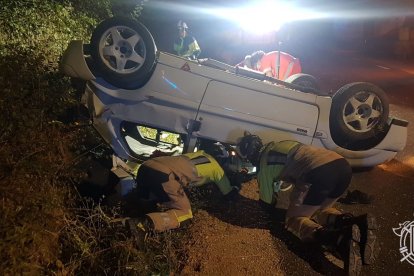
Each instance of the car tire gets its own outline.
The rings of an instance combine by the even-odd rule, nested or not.
[[[155,67],[156,59],[156,46],[153,37],[144,25],[132,19],[119,17],[115,17],[102,21],[93,32],[91,39],[91,55],[96,68],[105,81],[117,87],[125,89],[135,89],[144,85],[150,77]]]
[[[378,144],[386,134],[387,126],[387,122],[389,114],[389,101],[384,91],[380,88],[371,83],[359,82],[348,84],[340,88],[333,96],[330,117],[330,126],[332,138],[336,144],[350,150],[366,150]]]
[[[319,90],[318,84],[316,78],[311,75],[302,73],[298,73],[290,76],[284,81],[288,83],[289,83],[306,88],[308,88],[312,89],[317,93]]]

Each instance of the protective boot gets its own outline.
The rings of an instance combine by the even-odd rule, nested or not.
[[[131,218],[126,221],[126,226],[129,230],[130,234],[134,239],[135,243],[139,248],[143,248],[146,240],[150,232],[153,230],[152,223],[148,218]]]
[[[342,215],[338,216],[335,222],[335,227],[340,228],[354,224],[358,225],[361,235],[361,253],[362,259],[364,264],[369,265],[373,263],[378,255],[380,248],[379,243],[376,236],[374,232],[378,227],[375,217],[371,214],[365,214],[358,216],[354,216],[351,214],[347,213]]]
[[[335,255],[341,259],[344,263],[344,270],[347,275],[360,275],[361,270],[362,266],[362,259],[360,253],[360,233],[359,229],[357,225],[351,225],[353,226],[348,226],[341,229],[329,230],[331,229],[322,228],[318,229],[315,233],[315,239],[328,249]]]

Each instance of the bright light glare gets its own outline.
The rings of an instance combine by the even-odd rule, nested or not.
[[[305,8],[304,1],[284,0],[257,0],[248,6],[227,8],[221,8],[207,4],[203,5],[186,4],[178,3],[174,1],[162,1],[152,0],[147,4],[162,10],[178,12],[183,15],[187,14],[192,16],[197,15],[207,15],[210,17],[218,17],[236,22],[240,26],[254,31],[254,33],[263,32],[270,30],[278,30],[284,23],[296,21],[316,19],[332,19],[355,20],[391,18],[409,16],[414,16],[414,12],[413,3],[407,0],[404,4],[395,4],[402,1],[376,1],[381,3],[374,5],[375,1],[327,1],[323,1],[323,4],[318,5],[318,1],[309,1]]]
[[[290,3],[283,3],[279,1],[257,1],[253,4],[238,8],[227,8],[215,9],[215,14],[221,17],[237,23],[242,28],[247,31],[256,33],[257,34],[261,34],[280,30],[282,25],[291,21],[303,20],[316,18],[320,18],[322,15],[296,7]]]

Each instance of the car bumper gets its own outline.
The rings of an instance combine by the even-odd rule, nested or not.
[[[84,54],[84,45],[82,40],[72,40],[69,44],[62,57],[60,64],[60,71],[69,77],[78,78],[85,80],[94,80],[95,78],[94,74],[92,73],[87,64]]]
[[[321,139],[314,143],[314,145],[323,147],[334,151],[346,158],[352,167],[371,167],[389,161],[395,157],[397,153],[403,150],[407,141],[407,127],[409,122],[395,118],[390,118],[390,126],[388,131],[384,138],[374,147],[368,150],[358,151],[351,151],[338,146],[330,139]]]

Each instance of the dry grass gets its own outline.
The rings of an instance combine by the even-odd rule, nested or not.
[[[84,176],[84,172],[76,168],[77,163],[93,155],[107,154],[107,149],[87,121],[78,122],[76,115],[78,100],[73,90],[69,88],[68,82],[60,75],[52,76],[50,80],[44,82],[36,78],[32,82],[13,76],[1,78],[0,87],[3,92],[0,96],[0,106],[5,116],[0,116],[0,275],[18,275],[22,274],[37,275],[48,274],[75,275],[143,275],[155,273],[168,274],[179,270],[183,254],[180,244],[184,232],[167,233],[151,237],[144,248],[137,248],[123,225],[115,222],[120,216],[120,210],[107,208],[81,197],[75,188]]]
[[[64,266],[65,272],[72,274],[78,274],[133,275],[168,274],[171,272],[176,272],[180,270],[184,252],[181,248],[181,239],[183,236],[183,232],[168,232],[160,234],[153,234],[149,236],[142,247],[138,246],[130,235],[127,228],[125,227],[119,214],[120,210],[114,209],[109,209],[89,201],[83,201],[84,206],[75,210],[73,216],[64,216],[65,225],[61,236],[64,247],[63,258],[68,261]]]
[[[19,136],[15,136],[16,140],[9,143],[4,143],[0,149],[0,155],[7,157],[0,160],[0,165],[2,172],[0,183],[0,233],[2,238],[0,243],[1,269],[5,274],[37,273],[54,266],[57,260],[60,249],[59,242],[59,232],[65,223],[60,219],[66,211],[65,204],[72,197],[71,192],[66,182],[69,178],[67,172],[63,168],[68,156],[62,156],[59,148],[63,148],[62,140],[50,141],[46,145],[46,137],[50,135],[56,135],[60,132],[54,127],[50,127],[47,134],[43,132],[32,132],[31,139],[27,139],[29,143],[16,145],[16,141],[21,142]]]
[[[59,5],[56,1],[35,1],[22,6],[5,5],[8,14],[26,14],[31,16],[9,18],[4,23],[10,24],[13,33],[0,32],[0,37],[12,37],[13,41],[4,38],[0,44],[0,109],[2,113],[0,117],[0,275],[82,275],[86,274],[137,275],[156,273],[167,274],[178,269],[180,256],[174,234],[160,235],[149,240],[145,248],[137,248],[123,226],[114,222],[120,217],[119,210],[106,208],[81,197],[75,188],[85,174],[76,168],[77,163],[93,155],[106,154],[106,150],[87,120],[79,122],[76,115],[79,105],[79,95],[69,86],[69,80],[57,72],[58,59],[70,36],[74,34],[79,37],[85,36],[88,25],[96,21],[81,13],[80,18],[71,18],[72,14],[60,6],[59,10],[65,16],[56,16],[56,9],[50,9]],[[42,41],[37,35],[51,35],[52,39]],[[52,19],[39,23],[39,17]],[[66,24],[63,29],[60,24]]]

